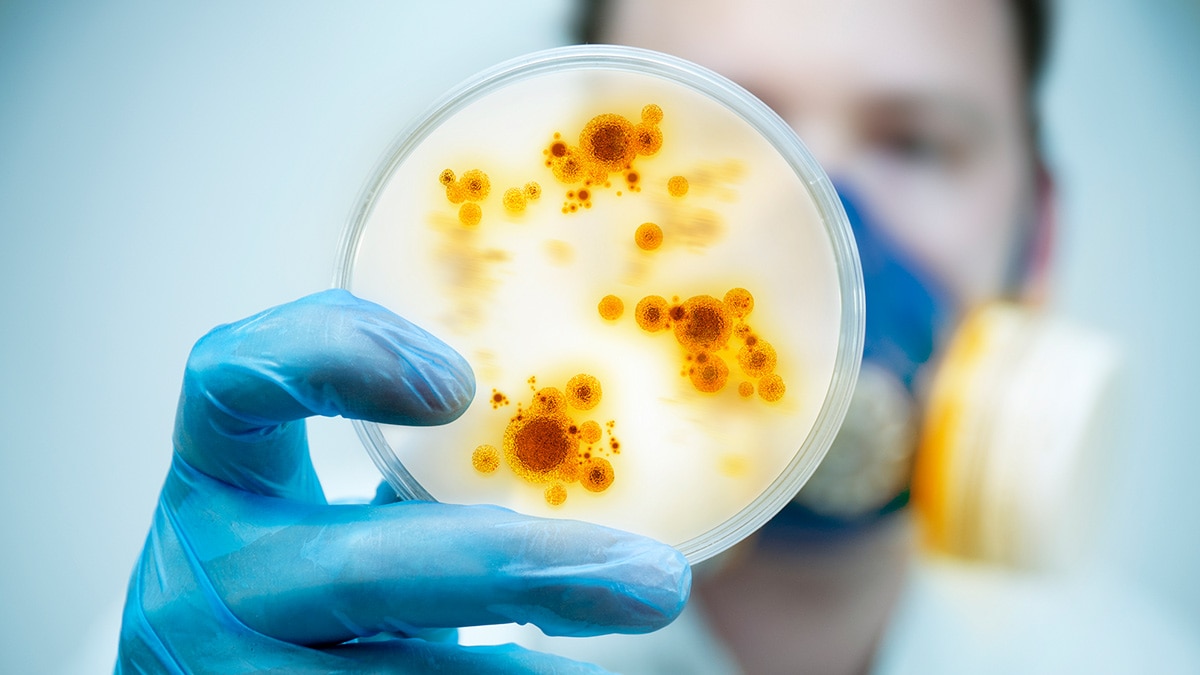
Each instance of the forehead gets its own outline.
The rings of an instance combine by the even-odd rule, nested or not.
[[[793,0],[787,3],[770,0],[661,0],[657,2],[615,0],[604,35],[607,40],[665,51],[703,64],[774,98],[785,92],[791,99],[826,98],[868,90],[919,90],[930,93],[945,91],[978,99],[982,105],[1008,109],[1021,99],[1017,42],[1010,12],[1002,0]],[[811,101],[793,100],[800,106]]]

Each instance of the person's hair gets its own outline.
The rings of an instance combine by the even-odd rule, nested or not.
[[[1032,106],[1048,58],[1051,23],[1051,12],[1048,0],[1009,0],[1014,15],[1022,74],[1026,85],[1027,99],[1030,103],[1030,122],[1036,122],[1036,114]],[[581,0],[575,30],[576,38],[581,44],[602,42],[611,4],[608,0]]]
[[[1039,84],[1046,67],[1048,58],[1051,35],[1052,17],[1050,5],[1046,0],[1009,0],[1015,20],[1023,75],[1031,96]]]

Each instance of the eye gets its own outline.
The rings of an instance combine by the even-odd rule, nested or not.
[[[952,168],[960,162],[963,155],[960,144],[945,135],[932,131],[903,126],[886,126],[868,130],[867,139],[869,146],[888,159],[906,164],[936,168]]]

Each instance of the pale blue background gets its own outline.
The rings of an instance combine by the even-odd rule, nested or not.
[[[316,3],[0,2],[0,326],[0,672],[58,672],[98,616],[118,602],[145,533],[170,453],[170,435],[181,370],[191,343],[211,326],[328,286],[340,232],[363,179],[393,135],[447,87],[499,59],[563,42],[567,6],[555,0],[504,7],[494,3]],[[1098,516],[1102,538],[1095,564],[1189,634],[1200,635],[1200,454],[1195,436],[1200,375],[1200,216],[1200,4],[1186,0],[1063,2],[1061,37],[1046,94],[1051,161],[1059,171],[1063,213],[1056,307],[1115,335],[1126,348],[1128,421],[1106,512]],[[344,424],[317,424],[315,441],[360,455]]]

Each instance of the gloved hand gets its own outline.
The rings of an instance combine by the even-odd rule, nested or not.
[[[575,521],[530,518],[498,507],[405,502],[382,505],[327,505],[308,454],[304,417],[333,414],[394,424],[427,425],[447,423],[461,414],[474,395],[474,377],[465,361],[440,341],[381,307],[333,289],[213,330],[196,344],[189,358],[176,420],[173,459],[144,549],[131,577],[123,618],[117,673],[182,672],[226,673],[271,670],[291,672],[597,672],[594,667],[514,647],[460,647],[447,627],[530,621],[552,636],[648,632],[668,624],[681,611],[690,591],[691,570],[678,551],[643,537]],[[393,634],[373,642],[354,639],[380,634]]]

